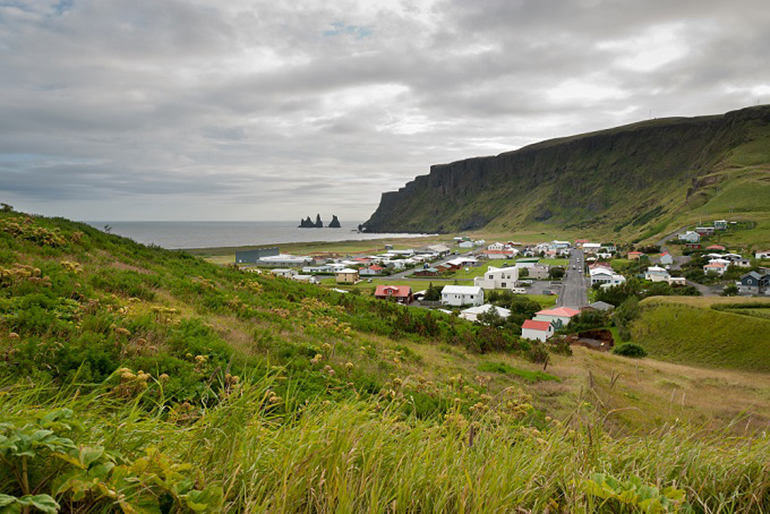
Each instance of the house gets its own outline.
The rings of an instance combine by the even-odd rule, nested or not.
[[[598,252],[600,250],[601,246],[599,243],[595,243],[585,242],[582,247],[585,253],[590,254],[594,254]]]
[[[701,249],[701,244],[699,243],[686,243],[685,246],[686,248],[691,249]]]
[[[665,266],[673,264],[674,259],[672,255],[667,251],[666,251],[661,254],[660,259],[660,263]]]
[[[689,243],[699,243],[701,237],[698,232],[691,231],[687,231],[683,234],[678,234],[678,241],[683,241]]]
[[[374,276],[381,275],[386,269],[377,265],[371,265],[371,266],[359,269],[359,276]]]
[[[581,312],[594,311],[603,311],[601,312],[613,310],[615,306],[606,302],[601,301],[597,301],[592,303],[587,306],[581,308],[580,310]]]
[[[609,269],[602,267],[597,267],[589,271],[591,286],[598,284],[613,286],[621,284],[626,281],[625,277]]]
[[[755,252],[755,258],[758,259],[770,259],[770,250],[765,250],[763,251],[759,251]]]
[[[442,289],[441,296],[441,303],[452,306],[475,305],[482,305],[484,301],[484,293],[482,288],[477,286],[467,286],[447,285]]]
[[[546,264],[536,264],[533,266],[527,268],[530,278],[541,280],[545,280],[549,278],[549,274],[550,266]]]
[[[587,239],[579,239],[575,240],[575,248],[577,248],[579,249],[583,247],[583,244],[587,243],[590,241]]]
[[[538,311],[533,319],[536,321],[545,321],[554,324],[557,329],[562,327],[568,325],[572,318],[573,317],[580,314],[580,311],[569,307],[558,307],[560,308],[547,309]]]
[[[695,232],[702,236],[709,236],[714,234],[715,233],[715,229],[712,225],[711,227],[705,226],[700,226],[695,228]]]
[[[723,246],[719,245],[711,245],[707,247],[704,249],[711,251],[724,251],[727,249]]]
[[[673,287],[674,286],[684,286],[686,285],[686,281],[685,277],[671,277],[671,276],[667,279],[667,283]]]
[[[539,258],[537,257],[532,257],[528,258],[522,258],[517,260],[515,264],[516,266],[520,268],[525,267],[530,268],[534,266],[539,262]]]
[[[464,241],[460,243],[459,243],[458,247],[461,248],[466,249],[470,249],[474,248],[474,245],[472,241]]]
[[[337,284],[354,284],[359,281],[360,277],[358,271],[353,269],[347,268],[335,271],[335,278]]]
[[[630,260],[638,260],[644,255],[643,252],[635,251],[632,251],[628,252],[627,257]]]
[[[553,240],[550,245],[553,249],[557,250],[562,249],[566,249],[570,248],[570,243],[567,241],[565,241]]]
[[[726,230],[728,227],[728,221],[726,220],[718,220],[714,221],[714,228],[717,230]]]
[[[389,300],[408,305],[414,300],[411,288],[407,286],[379,285],[375,291],[375,298],[383,300]]]
[[[740,294],[752,294],[756,295],[763,294],[770,294],[770,273],[764,273],[764,274],[754,271],[752,271],[742,276],[738,286]]]
[[[440,272],[437,268],[431,267],[419,269],[413,273],[414,276],[423,277],[438,276]]]
[[[510,310],[490,304],[484,304],[484,305],[472,307],[461,311],[459,317],[460,317],[473,322],[478,321],[478,315],[485,313],[494,308],[502,318],[507,318],[512,314]]]
[[[657,266],[650,266],[646,271],[644,276],[646,281],[647,280],[654,282],[663,282],[667,281],[670,276],[668,271],[664,268]]]
[[[300,282],[315,284],[316,284],[320,283],[317,277],[313,275],[305,275],[297,274],[290,277],[293,280]]]
[[[522,326],[522,339],[537,340],[544,342],[554,334],[554,327],[551,323],[546,321],[526,320]]]
[[[727,265],[719,262],[711,262],[703,267],[703,272],[706,274],[710,274],[723,275],[727,269]]]
[[[287,278],[292,278],[298,274],[297,270],[293,269],[283,268],[276,268],[271,270],[271,273],[276,276]]]
[[[493,266],[489,266],[487,271],[481,276],[474,278],[474,285],[485,289],[513,289],[518,281],[519,271],[517,266],[502,268],[498,268]]]
[[[313,258],[306,256],[295,256],[287,254],[280,254],[276,255],[271,255],[258,258],[257,264],[281,266],[303,266],[311,264],[313,262]]]

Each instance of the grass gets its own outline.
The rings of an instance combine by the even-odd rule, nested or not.
[[[489,372],[501,374],[508,374],[520,377],[528,382],[533,383],[541,381],[558,381],[559,379],[554,376],[541,371],[534,371],[518,369],[504,363],[498,362],[486,362],[478,365],[478,370],[484,372]]]
[[[720,302],[716,299],[688,298],[680,301],[676,298],[656,298],[640,301],[642,309],[641,318],[632,324],[633,340],[643,345],[650,355],[656,358],[681,363],[764,372],[770,372],[770,337],[770,320],[736,314],[719,310],[703,308]]]
[[[766,435],[750,438],[708,433],[675,424],[655,431],[646,438],[612,436],[590,420],[594,416],[588,403],[576,408],[568,425],[544,419],[539,429],[526,424],[528,396],[515,391],[489,398],[470,418],[452,410],[441,419],[404,418],[404,408],[414,400],[400,396],[382,401],[349,400],[327,404],[311,403],[302,407],[300,416],[282,416],[264,402],[277,376],[252,379],[213,407],[197,413],[183,424],[167,421],[158,409],[141,416],[130,403],[105,402],[107,391],[97,388],[79,396],[65,394],[36,408],[47,410],[67,405],[79,422],[91,429],[75,436],[78,445],[103,446],[121,453],[129,462],[138,460],[150,448],[177,464],[195,463],[199,488],[220,489],[223,498],[206,512],[505,512],[515,508],[531,511],[594,512],[607,503],[589,491],[595,473],[604,473],[624,483],[635,477],[643,484],[682,489],[682,502],[709,512],[766,512],[770,507],[769,484],[765,469],[770,442]],[[6,393],[0,399],[4,420],[21,424],[30,417],[29,405],[40,397],[42,390],[4,385]],[[87,506],[106,508],[111,503],[97,494],[87,498]],[[57,500],[66,506],[71,500],[67,494],[59,494]],[[279,400],[290,405],[295,400],[288,394]],[[631,511],[644,512],[641,506],[630,504]],[[157,491],[159,486],[149,482],[146,490]],[[166,482],[179,483],[180,478],[168,477]]]
[[[53,426],[57,434],[85,447],[99,446],[120,454],[119,468],[132,479],[103,484],[131,498],[145,497],[156,511],[161,498],[177,498],[184,488],[211,492],[209,512],[443,512],[534,511],[593,512],[602,500],[589,493],[593,472],[607,473],[623,483],[639,478],[647,486],[683,488],[687,503],[707,511],[768,512],[768,479],[763,467],[770,445],[765,431],[770,418],[770,374],[699,368],[645,359],[635,361],[574,347],[573,357],[550,354],[547,370],[527,359],[527,352],[506,346],[481,348],[477,343],[503,335],[450,316],[331,292],[326,288],[214,266],[188,254],[146,247],[76,224],[42,218],[11,224],[0,214],[0,432],[38,422],[53,409],[70,408],[77,423]],[[51,486],[64,472],[77,471],[51,452],[32,460],[32,478],[51,477],[35,486],[37,492],[55,495],[65,511],[107,511],[118,507],[95,489],[76,504],[69,492],[56,493]],[[0,463],[0,491],[17,497],[23,493],[10,466]],[[688,309],[759,322],[765,320],[681,304]],[[161,477],[152,474],[170,463],[181,466]],[[132,469],[148,469],[147,474],[134,477]],[[155,450],[164,457],[147,458]]]

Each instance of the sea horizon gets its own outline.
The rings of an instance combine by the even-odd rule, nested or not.
[[[357,241],[394,238],[410,238],[423,237],[431,235],[423,233],[375,233],[359,232],[358,227],[363,221],[341,222],[341,228],[300,228],[298,221],[124,221],[90,220],[83,222],[103,231],[108,227],[110,233],[127,237],[137,242],[148,245],[155,245],[168,249],[189,249],[257,246],[276,244]]]

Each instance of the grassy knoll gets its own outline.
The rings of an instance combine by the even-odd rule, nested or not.
[[[631,498],[630,512],[642,512],[644,498],[659,502],[665,512],[687,505],[713,512],[761,512],[770,510],[770,487],[765,470],[770,443],[765,430],[770,419],[770,375],[688,367],[644,359],[636,361],[576,348],[573,356],[550,352],[503,329],[470,323],[452,316],[375,301],[367,297],[214,265],[189,254],[147,247],[65,220],[0,213],[0,500],[12,513],[34,503],[49,512],[443,512],[533,511],[568,512],[621,511],[620,499],[603,500],[635,486],[647,495]]]
[[[633,323],[632,330],[633,340],[643,345],[653,357],[674,362],[751,371],[770,372],[770,337],[770,320],[737,314],[732,312],[707,308],[713,304],[735,302],[735,299],[689,298],[656,298],[641,301],[641,317]]]

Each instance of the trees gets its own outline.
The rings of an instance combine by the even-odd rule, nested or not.
[[[559,266],[554,266],[549,269],[549,279],[552,280],[560,280],[564,277],[565,273],[565,271],[563,267]]]

